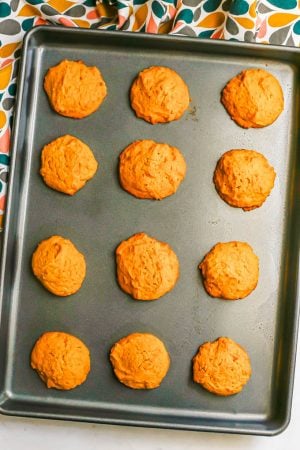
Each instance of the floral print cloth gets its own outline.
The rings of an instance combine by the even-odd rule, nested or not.
[[[25,32],[35,26],[49,24],[73,27],[95,28],[111,30],[123,30],[136,32],[165,33],[215,39],[222,39],[263,43],[279,44],[300,47],[300,0],[135,0],[86,0],[81,1],[59,0],[30,0],[26,1],[18,0],[0,1],[0,229],[4,210],[9,163],[9,148],[16,87],[16,79],[22,42]]]

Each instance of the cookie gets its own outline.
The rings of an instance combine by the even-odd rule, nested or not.
[[[69,195],[73,195],[87,183],[95,174],[98,168],[98,164],[90,148],[83,142],[74,136],[68,135],[64,135],[44,146],[41,156],[41,164],[40,173],[43,178],[45,183],[51,188]]]
[[[106,85],[98,68],[85,65],[82,61],[77,61],[63,60],[57,65],[49,69],[44,80],[44,88],[48,96],[49,101],[53,109],[59,114],[68,117],[79,119],[86,117],[96,111],[102,103],[107,94],[107,90]]]
[[[257,286],[259,274],[259,262],[258,258],[254,253],[250,245],[244,242],[231,241],[233,242],[220,243],[216,244],[204,258],[199,267],[202,274],[204,286],[207,292],[210,296],[230,300],[235,300],[244,298],[250,294]]]
[[[258,128],[267,126],[273,123],[278,117],[284,109],[284,100],[282,88],[278,80],[270,73],[262,69],[249,69],[243,71],[229,81],[223,90],[221,96],[221,100],[225,108],[233,120],[239,125],[244,128]]]
[[[130,388],[137,389],[153,389],[159,386],[169,370],[170,362],[170,358],[165,346],[162,341],[152,334],[144,333],[133,333],[123,338],[114,344],[110,352],[110,360],[115,374],[119,381]]]
[[[48,388],[53,388],[61,390],[70,390],[83,383],[86,379],[90,371],[90,354],[88,349],[82,341],[73,335],[61,332],[46,332],[38,339],[33,348],[31,355],[31,366],[45,383]]]
[[[227,396],[239,393],[249,380],[252,373],[250,359],[246,351],[238,344],[231,339],[226,337],[221,337],[213,342],[207,342],[201,345],[197,354],[193,359],[193,378],[195,382],[200,384],[205,389],[217,395],[223,396]]]
[[[160,66],[153,66],[140,72],[138,76],[132,84],[130,95],[131,105],[137,116],[153,124],[170,122],[179,119],[188,108],[190,101],[190,97],[188,87],[181,77],[173,70],[169,68]]]
[[[150,236],[144,233],[139,233],[120,243],[116,250],[117,270],[117,276],[120,287],[127,293],[137,300],[155,300],[161,297],[173,289],[179,277],[179,262],[175,253],[167,243],[161,242]]]
[[[60,236],[55,235],[45,240],[39,244],[32,257],[32,269],[34,274],[48,291],[58,296],[67,296],[73,294],[79,290],[84,280],[86,273],[86,265],[84,256],[80,253],[71,241]]]
[[[162,199],[175,193],[186,174],[186,164],[183,156],[178,149],[167,144],[157,143],[151,140],[141,140],[132,143],[121,153],[120,158],[119,172],[121,185],[129,193],[139,198],[146,199]]]
[[[214,174],[213,180],[217,191],[222,199],[230,205],[236,207],[242,208],[247,211],[260,207],[269,195],[274,185],[276,174],[273,168],[262,154],[252,150],[241,149],[228,151],[222,155],[217,164]]]

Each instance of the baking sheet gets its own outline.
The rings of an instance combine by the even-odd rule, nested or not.
[[[28,33],[24,43],[14,130],[10,185],[1,270],[0,410],[6,414],[161,427],[270,435],[282,431],[288,424],[291,405],[299,304],[297,293],[299,234],[299,85],[300,52],[296,49],[175,37],[44,27],[38,27]],[[172,291],[161,299],[153,302],[136,302],[120,290],[116,281],[114,251],[120,241],[141,230],[170,244],[179,258],[181,269],[180,280]],[[188,166],[187,177],[175,195],[160,201],[138,200],[121,189],[117,173],[119,153],[132,141],[145,138],[178,146],[184,155]],[[263,207],[247,213],[226,205],[215,192],[212,177],[216,162],[223,153],[231,148],[248,148],[263,152],[277,172],[275,187]],[[264,129],[244,130],[231,121],[220,102],[220,91],[229,79],[248,67],[266,68],[280,80],[285,95],[285,110],[274,124]],[[260,276],[257,289],[243,301],[230,302],[210,298],[205,292],[197,266],[205,254],[215,243],[230,240],[248,241],[260,259]],[[64,59],[82,59],[86,64],[98,66],[107,82],[108,96],[98,111],[89,117],[78,121],[60,116],[52,111],[42,87],[46,70]],[[28,363],[33,344],[42,333],[51,330],[65,331],[77,336],[84,341],[91,351],[92,370],[86,382],[75,390],[66,392],[47,390]],[[152,65],[165,65],[176,70],[188,84],[192,99],[191,108],[180,121],[154,126],[136,118],[130,107],[128,95],[131,83],[139,71]],[[153,333],[162,339],[168,348],[172,361],[170,371],[159,389],[144,391],[130,390],[119,383],[114,376],[107,356],[112,344],[125,335],[136,331]],[[239,395],[223,398],[211,394],[192,382],[191,360],[201,343],[227,335],[246,348],[251,358],[253,374],[249,383]],[[39,176],[40,152],[44,145],[59,136],[68,133],[83,139],[93,150],[100,166],[95,178],[72,198],[47,188]],[[41,240],[57,233],[72,240],[87,259],[87,278],[77,295],[62,299],[47,292],[32,275],[30,264],[32,253]]]

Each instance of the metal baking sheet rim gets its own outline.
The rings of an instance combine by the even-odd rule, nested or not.
[[[0,413],[9,416],[14,416],[65,420],[130,426],[163,428],[183,430],[200,431],[224,433],[234,433],[251,435],[274,436],[283,432],[289,426],[291,415],[291,409],[295,368],[300,306],[300,291],[299,256],[297,262],[298,263],[295,311],[295,319],[293,323],[293,343],[294,351],[290,366],[291,376],[289,381],[287,405],[285,419],[277,425],[275,420],[273,429],[268,429],[257,427],[252,429],[240,427],[227,427],[215,425],[211,426],[207,424],[191,425],[173,422],[172,423],[160,421],[129,419],[118,419],[76,415],[35,411],[22,411],[22,409],[15,409],[6,410],[5,405],[7,402],[14,401],[14,396],[8,392],[4,393],[0,391]],[[22,101],[22,97],[25,81],[25,68],[27,61],[28,42],[32,35],[43,30],[53,30],[58,31],[57,27],[47,26],[40,26],[28,31],[24,37],[21,61],[18,78],[18,86],[16,102],[16,109],[11,140],[13,144],[11,150],[11,161],[9,179],[13,179],[16,165],[16,154],[17,142],[16,137],[18,133]],[[7,254],[8,236],[8,230],[6,226],[10,221],[12,213],[11,205],[12,199],[12,186],[10,183],[8,187],[6,213],[4,223],[4,234],[1,252],[1,280],[2,282],[4,274]],[[165,41],[173,40],[186,41],[186,44],[196,41],[194,38],[169,36],[161,36],[139,33],[149,39],[155,39]],[[84,32],[91,33],[102,33],[115,38],[118,35],[127,37],[131,33],[116,31],[112,32],[99,30],[84,30]],[[234,46],[247,49],[257,50],[266,46],[263,44],[241,43],[234,43]],[[212,41],[208,39],[201,39],[202,43],[211,45],[222,46],[233,45],[221,40],[216,41]],[[0,331],[2,326],[2,298],[3,284],[1,283],[0,290]],[[80,29],[65,29],[64,27],[63,32],[71,33],[82,32]],[[270,49],[282,51],[282,47],[278,46],[270,45]],[[300,225],[299,217],[296,218],[294,226]],[[298,49],[290,47],[288,50],[298,52]],[[255,420],[250,422],[255,424]],[[9,328],[8,324],[4,324]]]

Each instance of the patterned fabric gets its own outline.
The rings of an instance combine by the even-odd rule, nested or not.
[[[106,24],[102,24],[101,28],[112,30],[120,29],[134,31],[143,31],[151,33],[165,33],[194,36],[206,38],[223,39],[263,43],[282,44],[292,46],[300,46],[300,1],[293,0],[171,0],[98,0],[98,9],[102,20],[106,20]]]
[[[30,0],[26,1],[18,0],[0,1],[0,229],[4,210],[9,162],[9,146],[16,87],[16,78],[19,55],[23,37],[26,31],[37,25],[52,24],[74,27],[99,28],[110,30],[125,30],[138,32],[161,33],[194,36],[205,38],[222,39],[300,46],[300,0],[136,0],[90,0],[80,1],[58,0]]]

